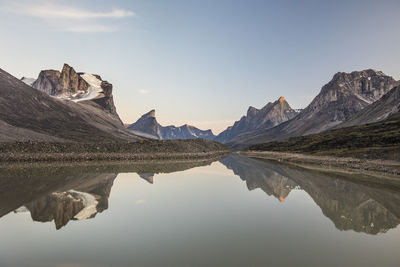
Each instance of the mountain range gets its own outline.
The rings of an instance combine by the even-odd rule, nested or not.
[[[187,139],[201,138],[207,140],[214,140],[215,136],[211,130],[201,130],[193,126],[185,124],[179,127],[173,126],[161,126],[157,121],[155,115],[155,110],[151,110],[151,111],[143,115],[134,123],[126,127],[128,129],[137,135],[149,138],[156,139],[164,140]]]
[[[382,72],[369,69],[362,71],[356,71],[349,73],[340,72],[335,74],[331,81],[322,87],[321,91],[308,106],[304,109],[296,116],[272,128],[264,127],[237,136],[231,139],[228,145],[238,148],[243,148],[249,145],[276,140],[285,139],[296,136],[300,136],[322,132],[340,126],[343,122],[343,127],[351,124],[345,124],[356,114],[379,99],[400,83]],[[353,120],[353,125],[368,122],[361,119]],[[386,109],[395,110],[396,108],[388,106],[382,109],[383,114]],[[396,106],[396,100],[390,100],[391,98],[387,101]]]
[[[280,124],[297,116],[298,112],[292,109],[283,96],[279,98],[279,99],[272,103],[270,102],[260,109],[255,108],[251,106],[248,108],[247,115],[242,117],[240,120],[235,122],[233,126],[228,127],[225,131],[221,132],[214,140],[223,143],[227,143],[236,138],[242,134],[253,132],[259,129],[268,129]]]

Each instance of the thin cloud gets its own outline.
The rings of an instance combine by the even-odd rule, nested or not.
[[[68,5],[63,5],[46,2],[26,3],[24,4],[11,2],[11,3],[0,8],[1,11],[9,13],[13,13],[40,19],[47,23],[49,26],[57,31],[62,31],[79,33],[98,32],[108,32],[119,31],[121,28],[114,21],[135,16],[135,13],[127,9],[115,8],[110,10],[100,11],[95,11],[90,9]]]
[[[132,11],[121,9],[114,9],[110,11],[104,12],[95,12],[78,8],[71,7],[65,6],[60,6],[51,5],[47,6],[43,6],[39,7],[33,6],[26,6],[19,10],[20,13],[34,17],[38,17],[44,19],[51,19],[55,18],[62,19],[85,19],[108,18],[121,18],[130,17],[135,15]]]

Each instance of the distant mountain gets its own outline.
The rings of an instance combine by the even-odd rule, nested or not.
[[[400,112],[400,85],[391,90],[383,96],[377,101],[369,105],[352,116],[344,122],[334,128],[340,128],[377,122],[384,120],[389,117],[393,114]]]
[[[31,84],[32,80],[28,78],[21,78],[24,82],[39,90],[43,91],[52,96],[65,100],[69,100],[93,106],[103,110],[107,112],[122,124],[122,123],[116,111],[113,100],[112,89],[113,89],[112,85],[106,81],[103,81],[99,75],[87,73],[78,73],[71,67],[67,64],[64,64],[61,72],[57,70],[44,70],[40,72],[38,78]]]
[[[235,122],[233,126],[228,127],[225,131],[221,132],[214,140],[223,143],[227,143],[241,134],[245,133],[249,133],[255,131],[259,129],[266,129],[271,128],[279,124],[295,117],[299,113],[291,108],[287,102],[284,97],[280,97],[279,99],[272,103],[270,102],[265,106],[261,109],[253,108],[255,107],[250,106],[247,112],[247,115],[242,117],[240,120]]]
[[[100,109],[93,105],[84,104],[80,102],[76,103],[72,101],[63,101],[31,87],[1,69],[0,70],[0,141],[24,141],[28,140],[45,141],[69,141],[88,142],[119,141],[124,140],[135,141],[143,139],[126,130],[120,122],[103,109]]]
[[[273,140],[283,139],[295,136],[299,136],[317,133],[330,129],[350,118],[351,116],[382,97],[386,93],[399,84],[399,82],[379,71],[370,70],[358,71],[348,73],[340,72],[335,74],[333,78],[329,83],[322,87],[321,91],[308,106],[295,117],[271,129],[264,128],[252,133],[246,135],[242,135],[234,139],[230,143],[231,146],[239,148],[254,144],[266,142]]]
[[[163,140],[182,139],[188,139],[201,138],[207,140],[213,140],[215,137],[211,130],[201,130],[195,127],[186,124],[179,127],[173,126],[161,126],[157,121],[155,115],[155,110],[151,110],[151,111],[141,116],[138,121],[128,126],[127,128],[136,134],[148,138],[159,139]]]

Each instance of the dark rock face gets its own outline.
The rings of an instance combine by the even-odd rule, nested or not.
[[[270,102],[265,106],[261,110],[250,106],[247,112],[247,115],[242,117],[240,120],[235,122],[234,125],[229,127],[224,131],[217,136],[215,140],[216,141],[224,143],[228,143],[229,142],[240,134],[247,133],[261,129],[266,129],[271,128],[295,117],[298,113],[290,107],[284,97],[280,97],[278,100],[272,103]]]
[[[232,141],[231,145],[237,147],[266,142],[273,140],[281,139],[317,133],[330,129],[343,122],[370,104],[378,100],[386,93],[399,84],[399,82],[379,71],[370,70],[358,71],[348,73],[340,72],[334,75],[331,81],[322,87],[321,91],[307,107],[299,113],[299,115],[290,120],[270,129],[265,128],[246,135],[241,136]]]
[[[173,126],[161,126],[157,121],[155,117],[155,110],[151,110],[151,111],[143,115],[139,120],[132,124],[127,127],[128,129],[133,131],[137,133],[143,133],[153,138],[158,139],[164,140],[187,139],[201,138],[207,140],[213,140],[215,137],[211,130],[201,130],[195,127],[186,124],[179,127]]]
[[[86,73],[78,73],[71,67],[65,63],[60,73],[58,70],[45,70],[41,71],[36,81],[32,85],[32,87],[45,92],[50,95],[63,99],[71,100],[83,104],[94,106],[106,111],[114,118],[122,124],[122,122],[117,114],[113,99],[112,91],[113,87],[112,84],[102,80],[100,76],[95,74],[90,74],[88,78]],[[99,85],[88,82],[91,77],[91,82],[99,83]]]

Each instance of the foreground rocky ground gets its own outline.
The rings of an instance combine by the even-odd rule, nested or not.
[[[203,158],[215,156],[231,152],[228,148],[220,143],[208,141],[201,139],[191,139],[189,140],[167,140],[163,141],[153,140],[149,140],[137,142],[118,142],[96,143],[65,143],[27,142],[8,142],[0,143],[0,162],[23,162],[46,161],[82,161],[105,160],[144,160],[167,159],[178,159]]]

